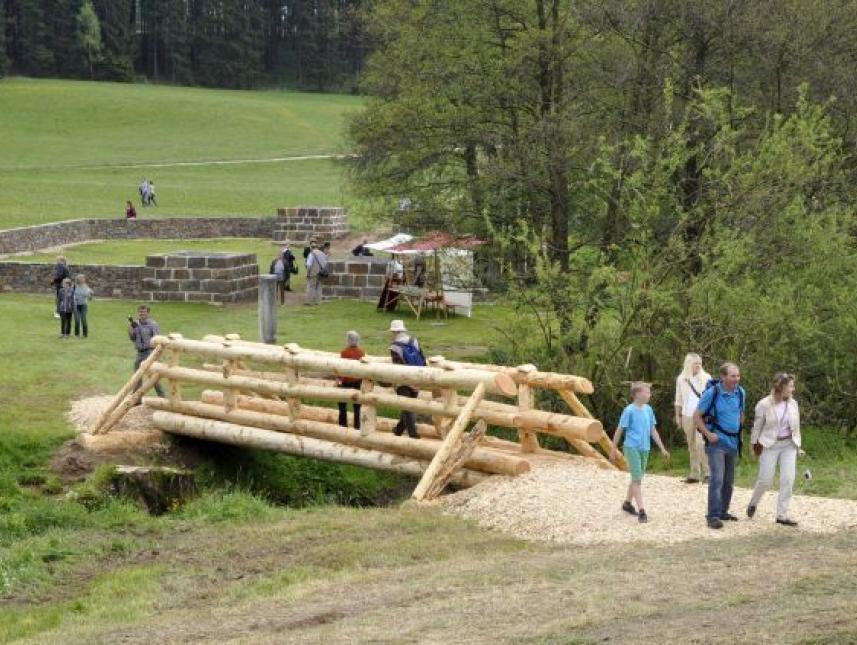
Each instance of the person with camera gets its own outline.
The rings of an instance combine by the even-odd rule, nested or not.
[[[151,342],[154,337],[160,334],[160,328],[156,321],[150,317],[150,309],[148,305],[139,305],[137,312],[138,320],[134,320],[131,316],[128,317],[129,323],[129,338],[134,344],[136,351],[136,356],[133,365],[134,373],[152,352],[153,348]],[[156,382],[154,388],[159,397],[164,397],[164,392],[160,384]],[[140,379],[134,386],[134,391],[138,390],[142,384]]]
[[[795,478],[796,462],[801,443],[799,406],[794,398],[795,380],[793,374],[779,373],[774,376],[771,393],[759,401],[755,409],[754,423],[751,433],[751,444],[754,457],[759,459],[759,474],[747,511],[748,517],[752,518],[763,495],[772,485],[775,471],[778,465],[780,470],[779,489],[776,523],[791,527],[797,526],[797,522],[788,518],[788,510]]]

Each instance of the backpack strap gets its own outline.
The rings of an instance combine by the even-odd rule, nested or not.
[[[701,398],[701,394],[694,386],[691,380],[687,378],[685,380],[688,385],[691,389],[697,398]]]

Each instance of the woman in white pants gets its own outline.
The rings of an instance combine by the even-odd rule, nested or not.
[[[757,403],[751,438],[754,456],[759,457],[760,465],[758,478],[747,511],[748,517],[753,517],[760,499],[773,483],[775,470],[779,465],[780,481],[776,522],[788,526],[797,526],[797,523],[788,517],[788,509],[795,477],[796,461],[801,443],[799,406],[793,396],[795,387],[794,376],[786,373],[778,373],[774,378],[772,393]]]
[[[708,476],[709,466],[704,450],[704,442],[702,436],[695,428],[693,416],[702,393],[711,377],[702,367],[701,358],[697,353],[688,353],[685,358],[682,373],[676,378],[676,391],[674,404],[676,425],[684,431],[687,440],[690,466],[689,476],[685,479],[685,483],[696,483]]]

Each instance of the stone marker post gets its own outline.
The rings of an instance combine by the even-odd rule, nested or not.
[[[276,344],[277,328],[277,309],[276,286],[276,276],[273,274],[261,274],[259,278],[258,303],[259,334],[262,341],[268,344]]]

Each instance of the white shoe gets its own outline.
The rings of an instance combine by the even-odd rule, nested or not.
[[[60,317],[60,315],[59,314],[55,312],[53,315],[53,316],[55,319],[59,319]]]

